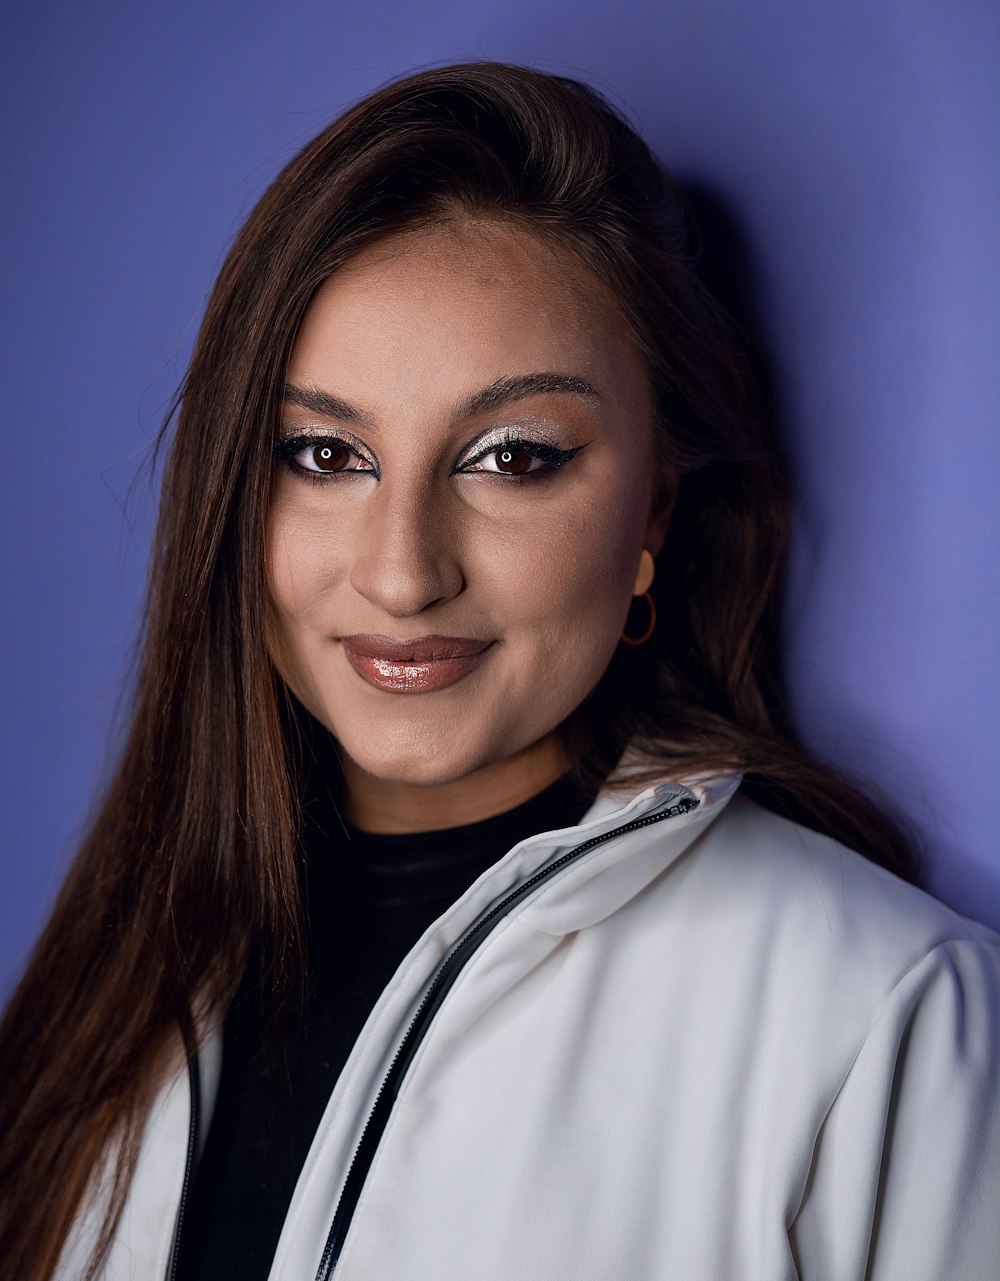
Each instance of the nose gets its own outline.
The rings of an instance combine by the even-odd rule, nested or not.
[[[408,489],[406,493],[382,480],[366,506],[365,520],[359,530],[356,554],[351,568],[350,581],[355,590],[378,609],[395,618],[413,617],[434,604],[450,600],[460,592],[465,584],[460,562],[459,533],[456,522],[432,487]]]

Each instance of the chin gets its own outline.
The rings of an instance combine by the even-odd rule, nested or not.
[[[456,733],[424,734],[409,732],[401,726],[397,732],[373,733],[371,727],[354,730],[345,726],[342,735],[332,726],[333,732],[343,750],[358,767],[373,777],[388,783],[432,787],[455,782],[496,759],[488,744],[474,741],[469,737]]]
[[[450,752],[445,756],[439,753],[431,755],[425,752],[384,752],[372,751],[370,745],[355,752],[341,740],[341,746],[357,766],[373,777],[387,783],[404,785],[434,787],[456,782],[490,762],[473,754]]]

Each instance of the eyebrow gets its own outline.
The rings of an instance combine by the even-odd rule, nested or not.
[[[596,403],[601,400],[600,394],[590,383],[578,376],[546,371],[501,378],[462,400],[456,408],[457,420],[467,419],[531,396],[553,394],[562,394],[580,397]],[[323,391],[286,384],[282,393],[285,403],[298,406],[333,420],[362,425],[367,421],[362,411],[345,400]]]
[[[592,385],[580,377],[552,372],[539,372],[498,379],[481,390],[473,394],[460,403],[457,415],[461,418],[470,418],[482,413],[530,396],[548,394],[568,394],[599,402],[601,397]]]
[[[365,422],[365,416],[356,408],[340,398],[314,388],[303,388],[287,383],[283,389],[283,399],[284,403],[298,406],[331,419],[359,424]]]

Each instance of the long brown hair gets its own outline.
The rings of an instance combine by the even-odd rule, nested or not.
[[[265,958],[263,984],[279,1004],[297,990],[304,934],[295,860],[301,779],[268,647],[264,536],[272,470],[272,442],[287,359],[304,310],[321,282],[361,248],[389,234],[464,213],[510,220],[576,254],[617,300],[647,366],[654,395],[660,460],[681,482],[655,588],[660,620],[653,642],[639,650],[620,650],[596,690],[564,727],[565,744],[579,774],[591,783],[605,776],[629,741],[645,750],[656,773],[744,771],[746,788],[772,808],[808,823],[902,874],[908,874],[906,847],[894,827],[871,803],[799,749],[790,731],[777,677],[775,638],[789,519],[782,471],[756,413],[748,364],[730,325],[697,276],[689,250],[687,214],[675,185],[620,116],[584,85],[519,67],[484,62],[423,72],[376,92],[331,125],[283,170],[250,217],[221,270],[182,389],[162,495],[131,726],[115,773],[3,1024],[0,1172],[4,1193],[0,1254],[18,1278],[48,1278],[103,1152],[111,1151],[117,1179],[93,1267],[110,1240],[134,1164],[142,1122],[179,1029],[191,1041],[197,1019],[228,1002],[251,955]]]

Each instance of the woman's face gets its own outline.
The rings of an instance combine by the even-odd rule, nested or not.
[[[268,545],[274,657],[280,672],[300,700],[336,736],[351,772],[390,787],[447,785],[461,779],[497,780],[505,765],[556,742],[554,731],[596,685],[620,640],[645,547],[657,552],[666,529],[666,502],[655,502],[648,381],[617,313],[585,270],[526,233],[498,223],[467,222],[394,237],[358,255],[324,284],[307,310],[289,365]]]

